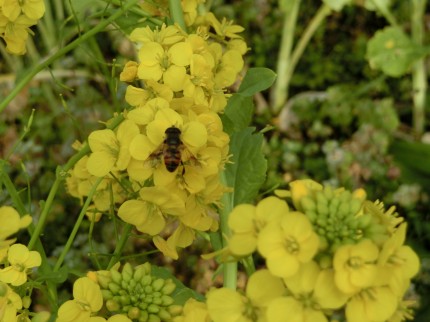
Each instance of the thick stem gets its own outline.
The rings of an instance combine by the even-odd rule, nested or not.
[[[278,68],[278,80],[275,86],[274,100],[275,104],[273,106],[275,114],[277,114],[285,103],[288,97],[288,92],[291,79],[297,64],[310,40],[315,33],[318,28],[327,16],[331,13],[331,9],[327,5],[323,4],[319,9],[306,28],[303,34],[299,40],[292,53],[291,56],[284,65],[287,68],[283,71]],[[283,81],[279,81],[279,75],[284,74],[282,80]],[[279,60],[285,59],[282,56]],[[285,45],[282,43],[281,47]]]
[[[287,99],[289,82],[287,71],[291,62],[291,53],[293,45],[295,29],[301,0],[292,0],[289,5],[289,7],[286,11],[285,15],[280,49],[277,64],[277,79],[271,94],[272,104],[273,107],[276,112],[280,110]]]
[[[169,0],[169,4],[170,12],[172,20],[180,26],[182,30],[186,31],[187,30],[184,18],[180,0]]]
[[[416,62],[413,66],[412,78],[413,86],[413,127],[415,134],[419,137],[423,134],[425,126],[425,110],[427,86],[427,78],[425,62],[425,58],[423,57]],[[412,0],[412,7],[411,24],[412,28],[412,38],[416,44],[422,46],[424,41],[424,15],[426,4],[426,0]]]

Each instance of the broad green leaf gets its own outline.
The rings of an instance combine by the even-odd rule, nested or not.
[[[232,154],[231,163],[227,163],[225,173],[227,187],[233,187],[232,197],[233,201],[233,206],[243,203],[250,203],[254,201],[258,193],[259,189],[264,182],[266,177],[267,163],[262,151],[263,137],[262,133],[253,134],[254,128],[249,127],[231,135],[230,152]]]
[[[250,68],[247,72],[239,88],[238,93],[244,96],[251,96],[270,87],[276,79],[276,74],[272,70],[265,68]]]
[[[378,31],[369,41],[367,45],[367,50],[366,57],[371,67],[375,69],[379,69],[389,76],[396,77],[400,76],[406,73],[414,62],[429,52],[428,48],[421,47],[414,44],[410,38],[398,27],[387,27]]]
[[[154,265],[151,265],[151,274],[154,276],[165,279],[171,279],[175,283],[176,287],[175,291],[171,295],[174,300],[175,300],[175,304],[184,305],[187,300],[192,297],[200,301],[204,301],[204,296],[187,287],[173,275],[167,268]]]
[[[333,10],[337,11],[341,11],[345,5],[348,5],[352,3],[352,0],[323,0],[323,2]]]
[[[55,272],[51,271],[45,273],[45,272],[42,273],[38,276],[37,280],[38,282],[45,281],[50,282],[55,284],[59,284],[64,283],[67,279],[69,274],[69,270],[66,266],[62,266],[59,270]]]
[[[240,94],[234,94],[228,99],[228,104],[222,117],[225,132],[229,134],[240,131],[250,125],[254,111],[254,106],[252,97],[246,97]],[[228,121],[224,119],[227,117]]]

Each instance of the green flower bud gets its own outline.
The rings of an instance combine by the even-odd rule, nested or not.
[[[339,218],[348,218],[350,213],[350,203],[348,202],[343,202],[339,205],[338,210],[338,212],[337,213]]]
[[[120,303],[123,305],[127,305],[131,303],[130,298],[131,297],[127,294],[128,295],[122,295],[120,298]]]
[[[308,196],[307,196],[305,197],[304,197],[300,200],[301,204],[302,207],[304,212],[306,213],[309,211],[315,211],[316,209],[316,204],[314,200]]]
[[[146,275],[146,268],[141,265],[137,267],[136,267],[134,271],[133,278],[136,281],[140,281]]]
[[[146,287],[145,285],[144,291],[145,293],[150,294],[153,292],[153,289],[151,285],[147,285]]]
[[[170,280],[166,280],[166,285],[163,286],[162,291],[163,294],[169,295],[176,289],[176,285]]]
[[[108,288],[108,284],[112,281],[111,277],[110,272],[107,271],[97,272],[97,281],[101,288],[107,289]],[[107,274],[102,274],[105,273]]]
[[[146,303],[142,301],[139,303],[139,308],[144,311],[146,311],[148,306],[148,303]]]
[[[25,309],[28,309],[30,306],[32,301],[30,297],[29,296],[25,296],[23,297],[22,298],[22,304]]]
[[[148,312],[151,313],[158,313],[160,311],[160,307],[158,305],[154,304],[150,304],[147,309]]]
[[[156,297],[154,296],[152,303],[157,305],[161,305],[162,303],[161,297]]]
[[[120,284],[122,289],[129,289],[129,286],[127,281],[123,280],[122,280]]]
[[[150,275],[146,275],[140,280],[140,284],[145,287],[151,284],[152,280],[152,277]]]
[[[108,286],[109,290],[111,290],[113,294],[117,294],[119,293],[121,289],[120,285],[117,284],[113,282],[110,282]]]
[[[120,284],[122,280],[122,275],[116,270],[112,269],[110,270],[112,279],[115,283]]]
[[[174,303],[174,299],[171,297],[167,295],[163,295],[161,298],[161,304],[164,306],[169,306],[173,304]]]
[[[101,289],[102,295],[104,300],[108,300],[113,298],[113,293],[109,290]]]
[[[140,314],[139,322],[147,322],[149,319],[149,313],[146,311],[141,311],[141,316]]]
[[[358,199],[353,198],[351,201],[350,209],[351,215],[354,215],[359,212],[359,211],[362,207],[362,201]]]
[[[306,211],[305,215],[307,216],[311,223],[314,223],[318,217],[318,214],[314,211]]]
[[[143,301],[144,301],[144,302],[149,304],[153,302],[153,296],[151,295],[147,295]]]
[[[160,278],[156,279],[156,280],[152,282],[152,286],[154,291],[158,291],[161,290],[165,283],[165,280],[161,278]]]
[[[133,270],[132,266],[128,263],[126,263],[123,268],[122,271],[121,276],[122,274],[122,279],[127,282],[131,280],[133,276]]]
[[[174,316],[180,315],[182,313],[183,307],[180,305],[172,305],[168,307],[168,310],[171,315]]]
[[[160,317],[162,321],[168,321],[172,319],[172,315],[165,309],[163,308],[162,307],[158,313],[159,318]]]
[[[134,319],[138,319],[140,317],[141,313],[140,309],[136,307],[132,307],[128,310],[127,315],[128,317],[133,320]]]
[[[108,311],[113,312],[119,311],[121,307],[118,302],[112,299],[108,299],[110,300],[107,300],[105,305]]]
[[[150,314],[149,317],[148,322],[161,322],[160,317],[159,319],[158,315],[156,315]]]

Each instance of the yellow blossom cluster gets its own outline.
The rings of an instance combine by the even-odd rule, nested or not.
[[[7,46],[6,48],[11,54],[22,55],[26,53],[26,49],[25,44],[29,34],[31,32],[30,27],[36,24],[38,20],[42,17],[45,11],[45,5],[43,0],[28,0],[24,1],[14,0],[0,0],[0,36],[5,41]]]
[[[27,227],[31,222],[31,217],[27,215],[20,217],[19,213],[12,207],[3,205],[0,209],[0,220],[1,224],[0,229],[0,322],[4,322],[29,321],[28,316],[28,306],[24,307],[23,301],[19,293],[19,288],[27,282],[28,276],[32,269],[41,265],[41,255],[36,251],[30,251],[25,245],[21,244],[15,243],[16,239],[10,237],[21,229]]]
[[[193,321],[190,317],[194,311],[190,306],[197,308],[204,321],[225,322],[248,321],[285,321],[326,322],[340,317],[349,322],[399,322],[412,318],[412,302],[403,299],[410,285],[410,281],[418,272],[420,263],[417,255],[410,247],[405,245],[406,225],[394,212],[392,207],[386,212],[380,202],[373,203],[365,199],[365,193],[362,189],[352,192],[323,186],[311,180],[299,180],[291,183],[289,193],[294,209],[284,201],[276,197],[265,198],[256,205],[238,205],[230,214],[228,225],[232,232],[228,246],[224,251],[224,256],[243,258],[257,251],[265,260],[267,268],[256,271],[249,279],[245,293],[224,288],[208,291],[206,304],[191,301],[186,305],[182,316],[177,321]]]
[[[164,26],[154,29],[148,27],[133,29],[129,38],[138,45],[138,61],[131,61],[126,64],[119,79],[128,83],[125,99],[131,107],[122,113],[124,119],[116,128],[93,131],[88,138],[88,144],[92,152],[78,162],[67,180],[68,189],[73,196],[81,199],[88,195],[91,188],[98,178],[104,178],[97,189],[88,215],[95,221],[113,204],[119,205],[118,216],[126,222],[135,226],[138,231],[150,235],[156,247],[166,255],[178,259],[177,247],[183,248],[191,244],[197,231],[215,231],[218,227],[216,208],[222,195],[228,189],[220,183],[220,174],[228,160],[229,136],[224,132],[219,113],[223,112],[229,96],[226,89],[233,84],[243,67],[243,56],[247,50],[245,42],[236,34],[244,29],[227,21],[219,22],[211,12],[201,16],[195,10],[198,1],[183,1],[188,27],[187,33],[177,25]]]

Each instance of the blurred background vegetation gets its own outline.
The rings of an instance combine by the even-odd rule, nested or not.
[[[399,213],[409,222],[408,241],[421,256],[422,270],[415,280],[413,295],[420,297],[420,307],[414,321],[427,322],[430,315],[430,129],[428,117],[421,134],[413,128],[413,82],[410,72],[395,78],[370,68],[366,56],[366,45],[376,32],[388,25],[387,20],[376,12],[354,5],[328,15],[319,26],[299,60],[289,85],[289,98],[278,111],[271,106],[271,92],[262,93],[255,98],[256,109],[253,124],[259,130],[266,128],[264,149],[268,162],[267,180],[261,191],[261,196],[278,188],[287,188],[290,181],[306,177],[350,189],[365,188],[370,199],[380,199],[387,205],[395,205]],[[117,77],[124,63],[135,58],[136,52],[121,30],[134,27],[135,20],[125,16],[118,24],[92,38],[42,72],[14,99],[0,116],[0,154],[11,163],[7,170],[36,217],[54,179],[56,167],[65,163],[74,153],[72,143],[76,140],[84,141],[90,132],[102,127],[101,123],[125,108],[124,95],[125,85],[118,82]],[[73,1],[67,2],[50,0],[45,16],[36,28],[25,57],[13,57],[6,53],[4,45],[0,43],[0,98],[5,97],[29,68],[80,35],[81,31],[97,24],[104,15],[110,15],[104,1]],[[277,69],[285,12],[276,0],[212,0],[212,11],[219,17],[226,17],[245,27],[244,37],[250,48],[247,58],[247,66]],[[74,244],[74,253],[69,253],[68,266],[78,274],[92,265],[87,254],[96,252],[102,257],[114,248],[115,221],[105,219],[97,225],[91,237],[92,245],[88,245],[88,221]],[[69,196],[64,189],[57,197],[43,239],[48,254],[56,256],[65,242],[79,212],[79,201]],[[210,280],[216,265],[199,257],[208,246],[202,241],[188,250],[185,259],[169,264],[164,258],[148,257],[155,264],[168,265],[185,284],[201,292],[214,282]],[[301,0],[293,39],[298,40],[321,5],[321,0]],[[390,8],[397,21],[407,33],[411,31],[412,1],[392,0]],[[143,261],[152,248],[147,241],[137,237],[129,253],[142,252]],[[430,5],[426,4],[423,18],[424,44],[430,44]],[[0,191],[0,204],[10,203],[6,192]],[[425,103],[425,116],[429,114],[428,98]],[[164,1],[153,1],[161,6]],[[163,19],[163,10],[157,12]],[[428,58],[424,66],[428,69]]]

